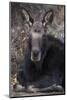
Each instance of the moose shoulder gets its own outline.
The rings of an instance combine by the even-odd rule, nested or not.
[[[46,12],[41,22],[37,21],[34,21],[28,12],[24,9],[22,11],[22,15],[23,14],[25,18],[25,22],[29,25],[29,29],[30,27],[28,34],[27,32],[28,36],[28,37],[26,41],[27,41],[27,47],[25,49],[25,54],[24,63],[22,67],[23,70],[18,72],[17,78],[20,84],[25,86],[26,88],[31,84],[32,84],[36,87],[39,88],[43,87],[42,88],[50,87],[49,86],[54,86],[52,85],[56,84],[56,88],[54,88],[55,90],[57,87],[60,92],[58,85],[62,87],[62,90],[64,90],[65,83],[64,82],[64,76],[65,78],[64,74],[65,72],[64,65],[65,67],[64,62],[64,44],[59,40],[50,35],[45,34],[47,33],[46,28],[47,25],[52,23],[53,19],[53,14],[54,16],[53,10],[48,10],[50,11]],[[51,87],[52,90],[53,87]]]

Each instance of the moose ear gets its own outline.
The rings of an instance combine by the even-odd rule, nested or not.
[[[28,26],[32,26],[33,22],[33,19],[25,8],[24,10],[23,8],[22,12],[24,20],[30,25]]]
[[[45,25],[50,23],[51,24],[53,20],[53,16],[54,16],[53,10],[48,10],[50,11],[46,12],[43,18],[42,22],[44,26],[45,26]]]

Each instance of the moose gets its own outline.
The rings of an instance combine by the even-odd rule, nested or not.
[[[34,20],[31,16],[29,12],[25,9],[22,9],[22,13],[25,21],[28,25],[29,26],[29,30],[27,34],[27,38],[26,39],[27,43],[24,53],[24,62],[21,67],[22,70],[20,71],[18,71],[17,75],[17,79],[21,85],[25,87],[26,89],[30,89],[30,91],[38,91],[42,92],[47,91],[64,91],[65,89],[65,65],[64,44],[63,42],[56,38],[51,35],[48,35],[47,32],[47,28],[48,30],[47,25],[53,24],[52,23],[54,16],[54,11],[51,9],[44,14],[42,21],[34,21]],[[32,88],[29,88],[30,85],[32,85]]]

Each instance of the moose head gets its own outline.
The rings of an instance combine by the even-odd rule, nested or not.
[[[41,60],[41,53],[42,43],[42,39],[43,37],[46,33],[46,27],[47,25],[52,23],[53,19],[53,14],[54,16],[53,11],[54,10],[50,10],[45,13],[42,19],[42,21],[34,21],[34,20],[26,9],[22,9],[22,13],[25,19],[25,22],[28,24],[29,28],[29,33],[28,31],[31,41],[30,40],[31,52],[31,58],[30,59],[35,62],[37,62]]]

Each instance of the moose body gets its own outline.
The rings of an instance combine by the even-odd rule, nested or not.
[[[42,22],[37,21],[35,22],[31,19],[29,14],[28,14],[26,10],[24,10],[22,11],[25,16],[24,17],[26,18],[26,22],[28,23],[30,27],[27,41],[27,45],[25,49],[24,62],[25,63],[21,66],[23,70],[19,71],[17,77],[18,80],[20,84],[25,86],[26,88],[30,85],[32,84],[37,88],[45,88],[51,86],[55,85],[53,84],[60,85],[63,89],[64,90],[65,83],[64,82],[65,73],[64,70],[65,72],[64,66],[65,68],[64,63],[65,65],[64,56],[64,43],[63,43],[59,40],[58,39],[53,37],[54,36],[48,35],[46,33],[46,28],[47,24],[52,23],[53,17],[53,11],[51,10],[46,13],[43,18]]]

